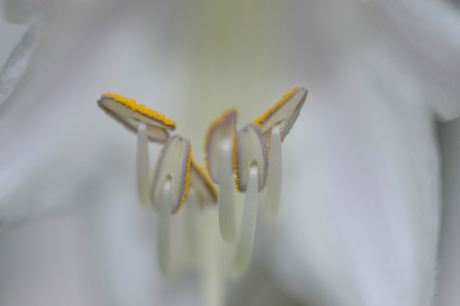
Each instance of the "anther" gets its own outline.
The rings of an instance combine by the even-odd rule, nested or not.
[[[169,136],[168,131],[174,130],[176,125],[173,121],[167,118],[163,115],[146,107],[145,105],[139,104],[133,99],[129,99],[117,94],[106,93],[97,101],[100,108],[106,112],[110,116],[122,124],[129,130],[135,133],[138,131],[139,124],[142,122],[146,124],[146,129],[149,140],[163,143],[168,140]]]
[[[219,184],[219,224],[222,237],[225,242],[236,242],[237,234],[235,219],[235,212],[233,194],[232,178],[233,168],[232,164],[233,146],[233,140],[236,128],[236,111],[232,110],[225,113],[219,118],[213,122],[208,130],[205,148],[207,157],[206,159],[211,178],[215,183]]]
[[[265,113],[254,121],[262,131],[266,146],[270,149],[269,154],[269,170],[267,188],[267,200],[265,212],[269,219],[273,219],[278,213],[280,204],[282,175],[282,160],[281,143],[289,133],[299,115],[308,94],[308,90],[304,87],[294,86],[290,91],[283,95],[281,99]]]
[[[191,161],[191,144],[189,140],[174,134],[167,142],[163,148],[156,166],[150,189],[150,199],[155,207],[159,207],[161,202],[162,195],[162,189],[165,181],[170,180],[171,182],[171,200],[172,204],[171,209],[171,213],[177,213],[184,199],[189,182],[189,172]]]
[[[308,92],[308,90],[304,87],[294,86],[289,92],[282,96],[280,100],[266,112],[261,116],[257,118],[254,122],[262,131],[267,148],[270,148],[271,141],[271,129],[274,125],[279,124],[280,128],[281,142],[286,137],[294,124],[305,102]]]

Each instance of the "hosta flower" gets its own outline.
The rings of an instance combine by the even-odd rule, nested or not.
[[[431,305],[436,288],[438,237],[441,224],[440,163],[436,119],[449,120],[459,116],[460,48],[460,13],[455,1],[344,1],[334,0],[310,2],[215,2],[85,1],[29,1],[3,1],[1,69],[0,76],[0,218],[5,230],[0,248],[1,275],[0,298],[2,305],[48,305],[91,304],[90,286],[96,288],[97,304],[124,305],[217,304],[221,299],[219,262],[212,262],[221,233],[205,231],[212,222],[217,229],[218,212],[198,215],[196,229],[206,251],[197,254],[206,276],[203,291],[215,293],[202,302],[198,296],[199,288],[187,276],[171,282],[165,281],[156,265],[156,216],[142,211],[135,192],[135,139],[128,133],[120,133],[93,104],[103,90],[115,90],[172,116],[178,122],[177,133],[189,137],[195,148],[203,148],[206,124],[224,109],[236,106],[240,123],[252,121],[292,84],[307,84],[310,95],[294,128],[283,145],[283,184],[278,218],[274,224],[258,223],[248,283],[233,281],[226,299],[230,305],[295,303],[321,305]],[[43,235],[47,219],[16,229],[13,224],[77,207],[83,212],[56,217],[55,229]],[[74,253],[55,245],[15,251],[33,234],[36,239],[58,238],[73,246]],[[72,243],[79,237],[68,221],[83,220],[85,243]],[[442,281],[438,291],[443,295],[452,282]],[[160,146],[151,145],[149,156],[159,156]],[[455,300],[439,297],[443,305],[456,305]],[[89,264],[80,259],[79,250],[84,248]],[[454,260],[445,253],[442,258],[455,268]],[[201,165],[204,153],[197,153],[193,158]],[[73,267],[86,267],[87,272],[75,273]],[[459,198],[450,191],[448,199],[453,203]],[[54,254],[71,262],[52,260]],[[454,240],[443,240],[446,246],[455,244]],[[36,256],[44,248],[47,256]]]

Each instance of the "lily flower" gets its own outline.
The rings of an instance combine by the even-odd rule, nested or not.
[[[220,263],[207,268],[207,286],[214,295],[202,303],[195,283],[187,276],[171,282],[165,281],[156,265],[156,220],[137,207],[135,190],[134,139],[120,133],[95,109],[93,101],[103,88],[114,88],[145,101],[171,101],[166,103],[151,102],[149,106],[175,116],[182,126],[177,129],[199,148],[206,128],[196,121],[208,122],[219,111],[234,106],[243,111],[238,119],[248,123],[270,99],[294,81],[309,85],[311,96],[283,148],[283,189],[278,219],[268,227],[260,221],[255,235],[254,256],[245,282],[234,282],[226,299],[229,305],[356,305],[431,305],[435,291],[442,295],[455,282],[437,282],[439,233],[446,216],[455,221],[454,210],[445,212],[441,220],[441,174],[437,120],[451,120],[459,117],[459,1],[370,1],[262,2],[218,1],[181,4],[171,1],[54,1],[3,1],[6,18],[2,18],[0,91],[3,99],[0,108],[0,214],[4,230],[0,248],[1,282],[1,305],[99,304],[122,305],[219,305],[211,302],[224,301],[215,282]],[[200,237],[216,247],[199,254],[202,261],[219,259],[219,224],[214,223],[215,232],[203,230],[218,217],[211,207],[198,215],[196,226]],[[457,256],[448,256],[456,236],[444,236],[440,266],[454,275]],[[95,284],[95,300],[86,284]],[[449,299],[439,298],[438,305],[449,305]],[[458,196],[452,191],[449,202],[458,202]],[[90,266],[82,258],[83,249],[90,259]],[[62,210],[61,216],[40,218]],[[31,223],[12,229],[25,219]],[[264,273],[258,274],[251,267],[261,267]],[[40,32],[26,30],[40,25]],[[4,21],[24,22],[17,26]],[[451,144],[455,137],[442,140]]]

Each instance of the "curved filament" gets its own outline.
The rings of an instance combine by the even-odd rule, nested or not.
[[[232,145],[221,145],[221,154],[222,158],[220,163],[219,176],[219,224],[222,237],[224,241],[230,243],[236,241],[237,236],[237,232],[235,218],[235,213],[233,191],[232,172]]]
[[[256,223],[258,199],[258,167],[255,165],[251,165],[250,169],[244,209],[241,223],[239,239],[236,251],[234,265],[237,272],[241,273],[245,271],[248,265],[252,250],[254,239]]]
[[[266,214],[268,219],[273,220],[277,215],[279,210],[280,202],[281,191],[282,173],[282,161],[281,144],[280,127],[278,123],[277,125],[273,126],[271,133],[271,137],[269,157],[269,162],[267,184],[267,197]]]
[[[161,198],[160,211],[159,221],[158,240],[158,252],[159,264],[162,271],[164,275],[168,275],[170,270],[170,219],[172,202],[171,197],[171,180],[166,180],[163,185]]]
[[[138,192],[140,199],[142,203],[145,207],[151,207],[149,195],[150,178],[149,173],[149,159],[148,140],[146,124],[144,123],[140,123],[138,131],[137,143],[136,162],[136,173]]]

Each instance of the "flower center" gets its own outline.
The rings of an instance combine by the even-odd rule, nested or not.
[[[281,144],[294,124],[305,101],[308,92],[306,88],[295,86],[264,114],[238,131],[236,130],[237,112],[233,109],[225,112],[210,124],[206,137],[205,149],[207,170],[212,180],[208,179],[206,172],[191,158],[192,147],[189,139],[177,135],[169,136],[169,132],[175,129],[175,122],[135,101],[116,94],[106,93],[98,100],[98,105],[108,114],[130,130],[137,133],[136,174],[139,197],[144,206],[148,208],[154,207],[159,211],[158,256],[159,264],[164,274],[169,275],[175,268],[171,260],[172,238],[179,229],[171,227],[171,214],[178,214],[186,196],[188,204],[183,218],[184,226],[179,227],[187,232],[179,235],[187,247],[182,249],[195,250],[200,244],[197,229],[197,216],[194,210],[203,209],[218,201],[218,222],[222,239],[233,250],[234,255],[231,267],[240,275],[246,270],[251,256],[257,217],[257,208],[260,202],[269,220],[275,218],[280,207],[282,162]],[[165,143],[153,172],[153,178],[150,177],[148,140]],[[234,173],[236,190],[246,193],[240,228],[236,224],[233,177]],[[259,192],[267,191],[266,204],[260,201]],[[214,187],[212,182],[218,185],[218,193]],[[220,252],[213,252],[217,257]]]

